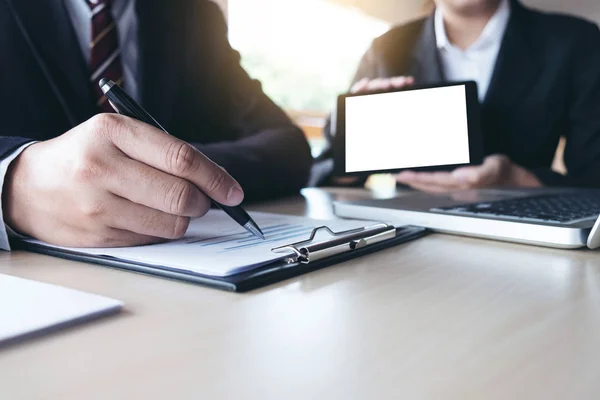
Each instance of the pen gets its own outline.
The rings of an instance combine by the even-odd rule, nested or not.
[[[168,134],[166,130],[147,112],[119,86],[111,80],[104,78],[99,81],[100,88],[107,97],[111,105],[118,113],[138,120],[153,126],[163,131]],[[255,236],[264,240],[264,234],[256,223],[244,209],[239,205],[234,207],[222,205],[213,200],[213,203],[223,210],[227,214],[240,225]]]

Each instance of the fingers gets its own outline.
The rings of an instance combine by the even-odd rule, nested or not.
[[[391,78],[390,82],[392,87],[398,89],[413,85],[414,83],[414,78],[410,76],[403,76],[399,77],[395,77]]]
[[[350,93],[357,93],[367,91],[367,86],[369,82],[369,78],[363,78],[352,86],[350,90]]]
[[[480,188],[494,186],[503,184],[507,169],[509,168],[510,162],[505,156],[495,155],[486,157],[482,165],[474,167],[467,167],[456,169],[452,174],[456,179],[464,181],[469,187],[476,188]]]
[[[230,206],[235,206],[241,203],[244,197],[244,193],[241,187],[234,178],[230,176],[227,172],[191,145],[182,141],[175,140],[165,145],[161,161],[159,158],[154,166],[168,173],[185,179],[193,183],[205,194],[219,203]]]
[[[431,193],[440,193],[447,192],[451,190],[481,188],[505,185],[515,183],[510,181],[511,173],[515,169],[515,165],[511,162],[509,158],[503,155],[494,155],[486,157],[482,165],[476,166],[471,166],[459,168],[451,172],[418,173],[411,171],[404,171],[396,176],[396,180],[400,183],[407,185],[413,188]]]
[[[370,80],[368,78],[364,78],[359,81],[352,86],[350,93],[361,93],[375,91],[381,91],[395,89],[400,89],[414,84],[414,77],[401,76],[400,77],[384,78],[378,78]]]
[[[168,239],[178,239],[184,236],[190,223],[190,218],[172,215],[138,204],[132,202],[128,200],[114,196],[106,202],[107,211],[105,224],[109,227],[131,232],[144,236]]]
[[[418,190],[428,193],[437,194],[446,193],[453,190],[463,189],[464,187],[463,183],[455,178],[448,172],[438,172],[430,173],[424,172],[418,173],[411,171],[404,171],[396,176],[396,180],[400,183],[407,185],[412,188]]]
[[[211,206],[210,199],[205,195],[194,185],[188,181],[165,173],[140,162],[129,158],[123,155],[118,155],[114,167],[114,171],[108,171],[105,177],[105,186],[108,191],[120,197],[141,205],[176,216],[193,217],[200,217],[206,214]]]
[[[477,167],[470,167],[454,171],[454,172],[470,182],[470,186],[478,188],[497,186],[530,187],[541,187],[542,185],[537,177],[522,167],[514,163],[506,155],[491,155],[486,158],[481,166]]]
[[[126,117],[102,114],[95,123],[99,124],[113,144],[129,157],[169,174],[189,181],[198,187],[205,194],[220,203],[231,206],[238,205],[243,199],[244,193],[237,181],[215,163],[192,146],[151,126]]]
[[[412,184],[407,185],[413,189],[432,194],[442,194],[447,193],[453,190],[457,190],[457,188],[452,188],[434,185],[421,184],[417,183],[412,183]]]
[[[377,78],[372,80],[368,82],[366,87],[366,91],[379,91],[388,90],[396,88],[402,88],[406,79],[405,77],[400,77],[396,78]]]
[[[481,174],[480,170],[481,166],[471,167],[465,167],[459,168],[453,171],[452,174],[455,179],[462,182],[468,186],[475,186],[479,183],[481,178]]]
[[[456,189],[463,186],[463,182],[457,179],[449,172],[422,172],[404,171],[396,176],[396,180],[401,183],[409,185],[416,185],[435,186],[447,189]]]

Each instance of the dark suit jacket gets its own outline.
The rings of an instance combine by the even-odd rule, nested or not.
[[[503,153],[507,155],[515,162],[534,172],[543,183],[548,185],[600,187],[600,32],[597,26],[579,19],[563,15],[542,13],[525,8],[515,0],[511,0],[512,13],[501,47],[488,93],[482,105],[482,122],[485,154]],[[365,77],[370,78],[412,75],[418,83],[436,83],[444,80],[436,45],[433,16],[393,29],[375,40],[364,56],[355,77],[355,82]],[[569,175],[564,177],[549,170],[561,135],[567,138],[564,158]]]
[[[240,66],[238,53],[231,49],[226,36],[227,27],[219,7],[207,0],[138,0],[136,4],[139,26],[141,103],[171,134],[194,144],[205,154],[228,170],[244,187],[247,199],[259,199],[296,192],[306,183],[312,161],[308,145],[302,133],[275,104],[266,97],[257,81],[251,80]],[[0,133],[0,155],[4,156],[31,139],[44,140],[58,136],[97,113],[86,66],[62,0],[13,0],[13,4],[50,71],[52,78],[65,100],[68,111],[64,110],[28,46],[4,0],[0,0]]]

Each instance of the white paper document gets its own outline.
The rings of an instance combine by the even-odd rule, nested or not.
[[[0,345],[10,340],[52,329],[101,316],[118,312],[124,304],[120,301],[57,286],[19,278],[7,275],[0,275]]]
[[[66,249],[72,252],[112,257],[121,260],[145,264],[166,269],[191,272],[218,277],[224,277],[242,272],[285,258],[286,254],[271,252],[273,248],[308,239],[314,228],[325,225],[337,232],[363,227],[372,224],[364,221],[350,220],[315,220],[302,217],[263,213],[251,213],[253,218],[261,228],[265,236],[265,240],[254,237],[222,211],[214,209],[205,216],[192,221],[183,239],[155,245],[121,248],[106,248]],[[326,241],[330,237],[318,235],[317,241]],[[44,244],[38,241],[28,241],[37,244]]]

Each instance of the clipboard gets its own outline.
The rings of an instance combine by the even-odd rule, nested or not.
[[[232,292],[246,292],[331,266],[395,246],[424,236],[427,232],[425,228],[408,226],[398,228],[387,224],[377,224],[372,226],[336,233],[326,226],[314,228],[308,239],[271,249],[275,253],[289,254],[279,260],[245,272],[224,277],[205,275],[189,271],[124,260],[108,256],[88,254],[22,241],[15,242],[15,248],[70,260],[96,264],[134,272],[202,285]],[[315,242],[315,238],[319,232],[326,232],[330,236],[328,240]]]

